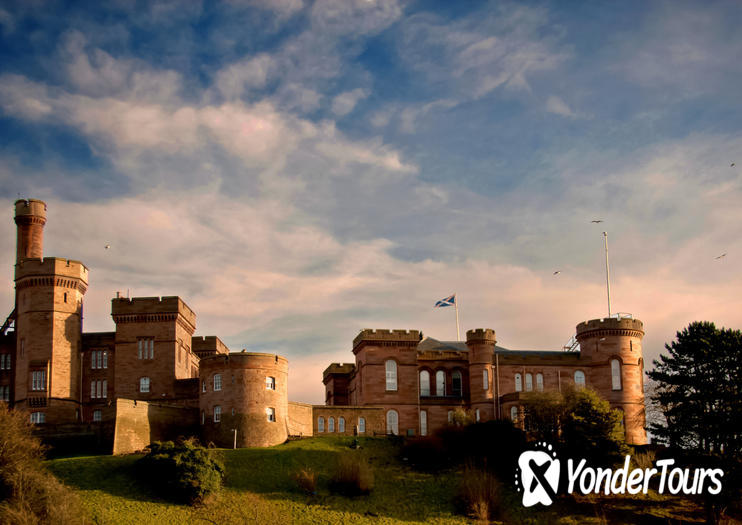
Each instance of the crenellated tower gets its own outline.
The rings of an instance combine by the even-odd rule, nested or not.
[[[613,317],[586,321],[576,325],[576,338],[580,345],[580,360],[585,362],[588,373],[587,384],[609,401],[613,407],[623,411],[627,443],[641,445],[647,442],[645,423],[642,340],[644,335],[643,324],[640,320],[628,317],[619,318]]]
[[[493,359],[496,341],[495,331],[491,329],[480,329],[467,330],[466,337],[466,343],[468,348],[470,399],[471,408],[475,415],[478,414],[480,422],[495,419],[494,404]]]
[[[32,421],[50,423],[65,423],[79,420],[81,395],[81,354],[83,297],[88,287],[88,269],[79,261],[51,257],[43,258],[43,228],[46,221],[46,204],[38,200],[18,200],[15,204],[17,231],[17,259],[15,269],[16,301],[16,345],[14,405],[33,412]]]

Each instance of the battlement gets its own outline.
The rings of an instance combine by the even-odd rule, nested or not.
[[[323,372],[323,381],[325,381],[328,376],[336,374],[340,375],[344,375],[351,374],[355,369],[355,364],[351,363],[331,363]]]
[[[490,343],[494,345],[496,342],[495,331],[492,329],[487,328],[487,329],[478,328],[466,331],[466,339],[467,343]]]
[[[179,296],[165,296],[163,297],[146,297],[124,298],[116,298],[112,299],[112,315],[117,323],[116,317],[121,316],[137,315],[160,314],[178,314],[186,320],[194,329],[196,325],[196,315]]]
[[[43,258],[28,258],[18,261],[15,268],[15,277],[16,281],[30,277],[48,277],[55,276],[82,280],[86,285],[88,281],[88,268],[80,261],[63,258],[51,257]]]
[[[642,338],[644,334],[642,321],[633,318],[625,317],[611,317],[584,321],[576,326],[576,336],[578,340],[587,337],[595,332],[602,331],[615,331],[617,335],[630,335],[631,332],[635,333]]]
[[[230,351],[228,347],[216,336],[192,336],[192,351],[201,358],[215,354],[228,354]]]
[[[418,343],[422,338],[422,333],[418,330],[398,330],[376,329],[364,329],[353,339],[353,348],[357,347],[360,343],[376,341],[385,342],[411,342]]]
[[[46,219],[47,206],[45,202],[35,199],[20,199],[15,202],[15,212],[16,222],[33,217],[39,219],[43,225]]]
[[[238,366],[251,367],[271,367],[275,366],[288,367],[288,359],[282,356],[275,354],[255,352],[248,352],[243,350],[239,352],[231,352],[227,354],[216,354],[205,357],[200,360],[200,368],[202,369],[222,366],[227,363],[231,363]]]

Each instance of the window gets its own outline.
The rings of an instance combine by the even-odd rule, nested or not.
[[[543,380],[543,374],[541,373],[537,373],[536,376],[536,387],[537,391],[542,392],[544,387]]]
[[[206,393],[204,392],[208,391],[206,389],[206,384],[205,380],[203,381],[202,382],[202,392]]]
[[[67,292],[64,292],[63,297],[64,304],[65,303],[67,303],[67,296],[68,296]]]
[[[526,373],[525,376],[525,390],[530,393],[533,389],[533,377],[531,373]]]
[[[9,354],[0,354],[0,370],[10,370],[11,368],[11,355]]]
[[[514,423],[517,422],[518,418],[518,408],[517,406],[513,406],[512,408],[511,406],[510,415],[511,419]]]
[[[333,417],[329,417],[331,418],[328,418],[328,432],[332,433],[335,431],[334,426],[335,421]]]
[[[92,380],[91,383],[91,399],[98,399],[107,397],[107,380]]]
[[[93,421],[96,422],[100,422],[102,419],[102,411],[98,409],[97,409],[93,411]]]
[[[621,390],[622,386],[621,385],[621,366],[620,362],[616,359],[612,359],[611,362],[612,388],[614,390]]]
[[[420,396],[430,396],[430,375],[428,371],[424,370],[419,373],[420,381]]]
[[[150,378],[148,377],[141,377],[140,380],[139,388],[141,393],[146,393],[150,392]]]
[[[581,388],[585,387],[585,376],[584,372],[578,370],[574,374],[574,378],[575,386],[579,388]]]
[[[138,338],[138,359],[154,359],[154,337],[148,337],[146,338]]]
[[[483,372],[483,389],[488,391],[489,387],[489,378],[488,369],[484,369]]]
[[[10,389],[9,385],[3,385],[1,386],[0,387],[0,400],[8,402],[10,397],[9,395],[10,391]]]
[[[451,410],[449,410],[447,414],[447,419],[449,424],[452,424],[453,422],[453,416],[454,412]]]
[[[452,374],[452,393],[454,396],[461,397],[462,395],[462,376],[460,370],[455,370]]]
[[[475,412],[475,421],[478,422],[480,421],[480,409],[476,409]]]
[[[319,418],[318,416],[318,431],[319,433],[323,433],[324,431],[324,419],[321,415]]]
[[[435,380],[436,382],[436,396],[445,396],[445,373],[442,369],[436,372]]]
[[[46,370],[38,370],[36,371],[32,371],[32,391],[41,391],[46,390]]]
[[[276,420],[275,413],[275,409],[271,407],[267,407],[265,410],[266,412],[267,420],[270,422],[275,422]]]
[[[232,408],[231,411],[231,415],[234,416],[235,414],[235,408]]]
[[[520,392],[523,390],[522,385],[522,377],[520,373],[516,373],[515,376],[515,390],[516,392]]]
[[[420,435],[423,436],[427,435],[427,412],[423,410],[423,411],[420,412]]]
[[[276,388],[275,378],[268,376],[270,377],[266,377],[266,389],[269,390],[275,390]]]
[[[385,362],[386,378],[386,391],[397,391],[397,363],[392,360],[388,360]]]
[[[41,424],[45,423],[45,413],[43,412],[34,412],[30,414],[30,422],[33,424]]]
[[[338,432],[340,433],[344,433],[345,431],[345,420],[343,417],[339,417],[338,420]]]
[[[365,418],[363,417],[359,417],[358,420],[358,432],[361,433],[365,433],[366,429],[366,425]]]
[[[213,421],[216,423],[220,422],[221,418],[221,406],[217,405],[213,407]]]
[[[386,419],[387,433],[398,435],[399,431],[398,424],[398,413],[394,410],[389,410],[386,415]]]
[[[213,377],[213,390],[215,391],[219,391],[222,389],[222,385],[221,376],[220,374],[215,374]]]

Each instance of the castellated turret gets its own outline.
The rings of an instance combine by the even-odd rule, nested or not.
[[[38,419],[48,423],[78,421],[81,397],[80,357],[82,333],[82,301],[88,285],[88,269],[79,261],[51,257],[43,258],[43,227],[46,221],[46,204],[39,200],[16,201],[17,247],[17,260],[15,270],[16,298],[16,364],[13,401],[16,406],[40,413]]]
[[[632,318],[613,318],[595,319],[579,323],[576,328],[576,337],[580,345],[581,361],[585,361],[588,375],[587,382],[616,408],[624,412],[626,439],[629,444],[646,444],[643,368],[642,340],[644,335],[643,324],[640,320]]]
[[[496,341],[495,331],[491,329],[485,329],[468,330],[466,334],[466,343],[468,348],[470,397],[471,407],[479,421],[484,421],[494,419],[495,413],[493,379],[493,359]]]

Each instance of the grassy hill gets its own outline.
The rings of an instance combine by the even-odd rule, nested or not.
[[[351,438],[323,437],[297,441],[265,449],[223,450],[227,473],[224,490],[204,506],[193,508],[164,501],[138,480],[133,469],[139,455],[76,457],[51,460],[47,464],[54,474],[77,491],[95,523],[130,524],[161,524],[324,523],[329,524],[362,523],[403,523],[464,524],[472,521],[456,513],[454,502],[462,473],[429,474],[412,471],[399,459],[396,446],[385,438],[360,438],[361,450],[356,452],[366,455],[374,470],[376,486],[370,495],[350,498],[332,494],[327,485],[341,454],[349,450]],[[655,494],[641,497],[581,497],[571,501],[562,501],[547,509],[522,509],[515,494],[506,495],[506,522],[575,524],[580,523],[617,523],[654,524],[702,522],[699,506],[686,499]],[[292,475],[306,466],[318,473],[317,495],[309,496],[298,491]]]

